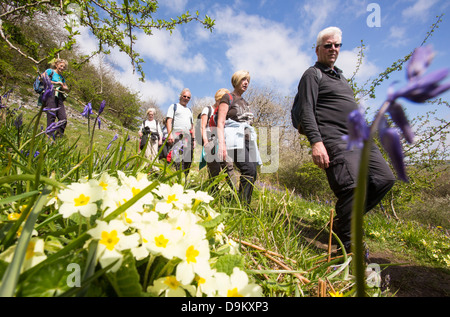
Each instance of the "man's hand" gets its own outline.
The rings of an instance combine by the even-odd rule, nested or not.
[[[313,144],[312,145],[312,157],[313,161],[319,168],[324,169],[328,168],[329,166],[329,157],[326,149],[323,143],[324,142],[317,142]]]

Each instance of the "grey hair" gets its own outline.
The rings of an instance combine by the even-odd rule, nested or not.
[[[188,88],[184,88],[181,92],[179,96],[180,99],[184,93],[184,92],[188,92],[191,93],[190,89]]]
[[[317,37],[316,45],[317,47],[321,45],[322,45],[323,39],[324,37],[329,36],[335,36],[337,35],[340,39],[341,42],[342,40],[342,30],[337,27],[328,27],[319,32],[318,36]]]
[[[150,114],[149,113],[149,112],[153,112],[153,114],[156,114],[156,109],[152,107],[150,108],[148,108],[146,112],[146,115]]]

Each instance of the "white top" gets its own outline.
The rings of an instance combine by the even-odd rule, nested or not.
[[[171,123],[175,126],[172,127],[174,131],[188,131],[192,129],[193,119],[193,117],[191,109],[182,105],[178,103],[177,108],[175,114],[175,118],[173,118],[174,112],[174,104],[171,105],[168,110],[167,114],[167,118],[171,118],[175,120]]]
[[[143,122],[141,126],[140,131],[143,132],[144,126],[145,126],[149,127],[151,132],[157,132],[161,138],[163,134],[162,133],[161,127],[158,121],[158,124],[156,124],[156,120],[148,121],[150,120],[145,120],[145,122]]]
[[[211,106],[207,106],[205,107],[204,107],[201,113],[201,116],[206,115],[209,121],[208,115],[209,113],[209,109],[211,109],[211,113],[210,111],[211,117],[214,113],[214,108]],[[206,131],[209,132],[211,131],[208,120],[207,122]]]

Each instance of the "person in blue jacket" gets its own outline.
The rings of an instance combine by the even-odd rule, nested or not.
[[[53,94],[45,101],[43,106],[47,113],[47,127],[49,126],[58,119],[60,121],[66,121],[60,125],[55,133],[55,137],[62,137],[64,133],[67,123],[67,117],[64,102],[66,98],[66,94],[69,90],[65,79],[62,73],[66,70],[68,66],[68,62],[66,60],[57,58],[51,63],[50,68],[45,71],[41,76],[47,75],[50,79],[53,85]]]

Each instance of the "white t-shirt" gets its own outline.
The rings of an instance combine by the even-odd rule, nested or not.
[[[156,120],[148,121],[150,120],[145,120],[142,124],[140,130],[142,133],[145,125],[146,126],[149,127],[151,132],[157,132],[162,138],[162,132],[161,127],[159,123],[159,121],[157,125]]]
[[[169,108],[167,113],[167,117],[173,119],[173,127],[172,127],[174,131],[187,131],[191,130],[193,122],[193,117],[192,112],[189,108],[182,105],[178,103],[174,119],[174,104],[172,104]]]
[[[207,117],[208,121],[209,120],[209,116],[207,115],[211,115],[211,117],[214,113],[214,108],[211,106],[207,106],[205,107],[204,107],[201,113],[201,116],[206,115]],[[209,122],[207,121],[206,131],[209,132],[211,131],[209,124]],[[201,120],[200,118],[199,120]]]

